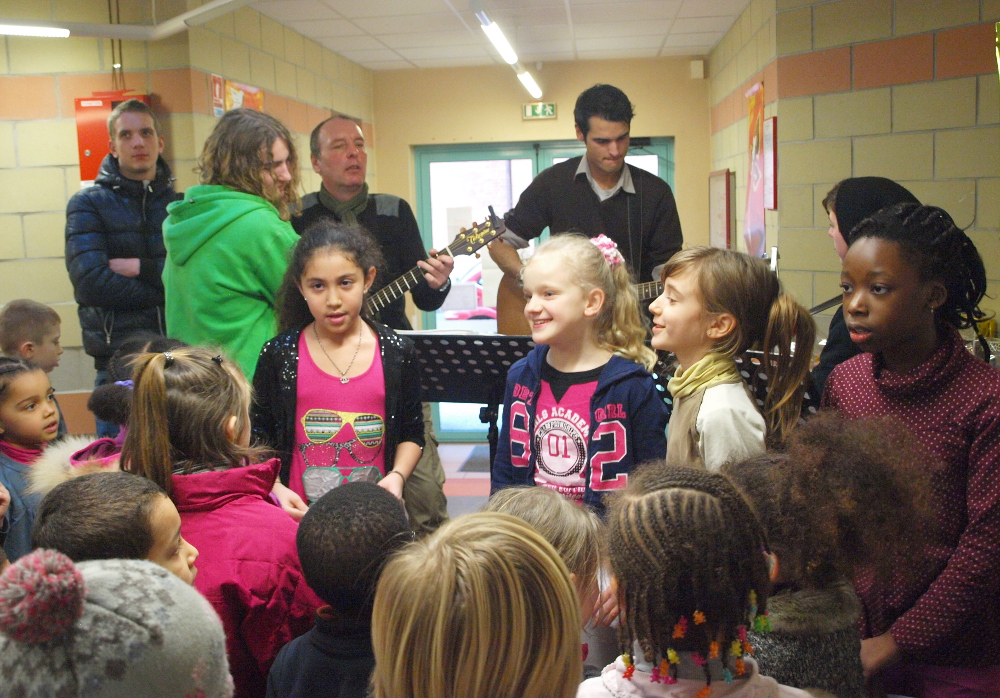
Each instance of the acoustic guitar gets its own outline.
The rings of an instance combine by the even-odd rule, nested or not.
[[[438,251],[438,255],[445,255],[453,257],[473,254],[500,236],[506,230],[501,219],[491,215],[491,219],[479,224],[473,223],[472,228],[462,230],[449,245]],[[370,315],[374,315],[415,287],[424,277],[424,271],[416,266],[385,286],[368,298],[365,304],[365,309]]]
[[[526,303],[520,282],[512,275],[504,273],[498,289],[497,300],[497,324],[499,333],[505,335],[531,335],[530,325],[524,315],[524,310]],[[663,283],[656,281],[651,281],[634,285],[640,303],[653,300],[663,292]]]

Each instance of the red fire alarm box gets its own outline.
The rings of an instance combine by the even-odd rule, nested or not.
[[[92,182],[98,174],[101,162],[109,152],[109,138],[107,120],[114,108],[122,102],[131,99],[137,99],[149,105],[149,95],[127,94],[130,90],[121,91],[94,92],[91,97],[76,98],[75,103],[81,182]]]

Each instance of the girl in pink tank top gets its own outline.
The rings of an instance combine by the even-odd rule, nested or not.
[[[404,485],[419,460],[425,440],[414,344],[390,329],[363,317],[365,295],[374,281],[381,257],[376,241],[361,227],[322,222],[307,230],[295,248],[282,288],[279,320],[284,332],[263,346],[254,380],[257,398],[251,416],[255,436],[281,456],[281,480],[310,503],[346,481],[372,480],[401,499]]]

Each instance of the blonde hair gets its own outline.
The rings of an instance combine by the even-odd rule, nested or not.
[[[713,351],[731,359],[748,350],[758,349],[770,358],[768,389],[763,412],[767,424],[769,444],[776,445],[782,443],[799,419],[815,334],[815,326],[808,310],[781,289],[780,281],[764,261],[741,252],[710,247],[695,247],[677,253],[662,268],[662,281],[693,270],[706,312],[731,314],[736,320],[734,330],[716,342]],[[793,355],[791,346],[794,340],[798,349]]]
[[[240,108],[229,111],[220,119],[206,141],[196,169],[201,184],[220,185],[261,197],[275,206],[282,220],[289,221],[291,208],[300,202],[298,191],[301,184],[296,147],[290,132],[281,122],[266,114],[251,109]],[[272,146],[277,139],[283,139],[289,152],[287,163],[292,179],[286,184],[281,192],[265,184],[262,172],[270,166]]]
[[[522,520],[534,528],[555,548],[571,573],[576,574],[578,588],[595,579],[604,555],[604,527],[602,522],[590,509],[577,505],[550,488],[533,486],[503,488],[491,496],[482,511],[508,514]]]
[[[240,446],[227,436],[226,427],[231,417],[237,416],[236,433],[241,434],[250,429],[248,411],[252,398],[250,385],[237,364],[215,351],[200,347],[184,347],[167,352],[141,354],[134,361],[134,386],[128,433],[124,442],[121,460],[124,469],[144,476],[155,482],[169,494],[172,490],[172,475],[240,466],[246,462],[259,462],[263,452],[259,449]]]
[[[372,679],[374,698],[573,698],[582,676],[579,605],[567,569],[555,550],[538,532],[521,520],[505,514],[477,513],[453,519],[432,535],[407,547],[388,563],[380,579],[374,602],[372,636],[376,666]]]
[[[552,236],[539,246],[536,252],[524,265],[521,274],[537,259],[545,255],[560,254],[573,279],[587,293],[595,287],[603,291],[605,298],[603,305],[595,320],[596,343],[602,348],[621,355],[642,365],[649,371],[656,364],[656,353],[645,344],[647,330],[639,308],[639,303],[630,271],[624,261],[613,266],[609,265],[602,252],[589,238],[579,234],[563,233]]]

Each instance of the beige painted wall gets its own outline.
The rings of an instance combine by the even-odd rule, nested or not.
[[[710,170],[709,80],[691,80],[688,58],[562,62],[544,64],[541,70],[531,69],[543,91],[543,100],[557,102],[557,120],[521,121],[521,104],[533,101],[508,67],[487,67],[383,71],[374,73],[374,99],[379,188],[384,192],[396,194],[415,204],[415,188],[413,146],[432,144],[560,140],[575,138],[572,111],[578,93],[596,83],[611,83],[624,90],[637,108],[631,131],[633,136],[675,137],[675,192],[686,245],[704,244],[708,237],[708,174]]]

